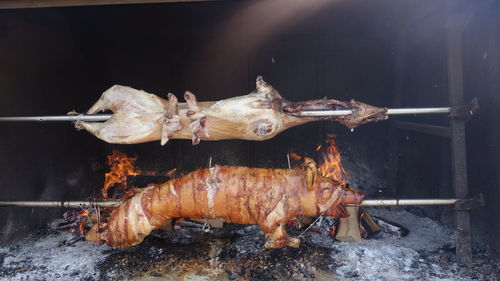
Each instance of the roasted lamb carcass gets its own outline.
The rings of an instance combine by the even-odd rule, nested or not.
[[[202,140],[242,139],[247,140],[266,140],[291,127],[318,120],[335,120],[349,127],[353,128],[365,123],[387,119],[386,108],[378,108],[352,100],[348,102],[344,102],[331,99],[314,100],[302,102],[290,102],[281,97],[275,89],[258,76],[256,84],[256,90],[250,94],[213,102],[198,102],[194,94],[187,91],[184,96],[186,104],[178,104],[177,98],[172,94],[168,94],[168,100],[162,99],[155,95],[128,87],[115,85],[102,94],[101,98],[88,110],[87,114],[94,114],[108,110],[114,111],[112,117],[105,122],[78,122],[74,125],[79,129],[85,129],[99,138],[109,143],[132,144],[160,140],[162,145],[170,139],[192,139],[193,144],[197,144]],[[301,116],[301,112],[319,110],[344,110],[349,108],[354,113],[344,116],[318,117],[307,117]]]
[[[314,163],[310,160],[307,165],[293,169],[265,169],[231,166],[218,166],[197,170],[179,178],[168,181],[162,184],[154,184],[144,188],[112,212],[106,223],[95,224],[85,237],[88,241],[105,242],[114,247],[129,247],[139,243],[154,230],[161,227],[167,220],[175,218],[210,219],[219,218],[227,222],[242,224],[257,224],[264,231],[266,240],[265,247],[269,249],[285,247],[299,247],[300,239],[289,237],[285,229],[287,223],[292,217],[306,216],[311,217],[323,215],[334,217],[344,217],[348,215],[343,204],[360,204],[365,195],[346,188],[339,183],[317,174]]]

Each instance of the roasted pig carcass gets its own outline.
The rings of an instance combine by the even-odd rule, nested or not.
[[[263,140],[270,139],[286,129],[312,121],[323,120],[335,120],[350,128],[354,128],[365,123],[387,119],[387,108],[378,108],[353,100],[346,102],[329,99],[313,100],[302,102],[290,102],[281,97],[275,89],[258,76],[256,84],[257,89],[250,94],[213,102],[198,102],[194,94],[190,92],[184,93],[185,104],[179,104],[175,95],[168,93],[168,101],[143,91],[124,86],[115,85],[102,94],[101,98],[88,110],[87,114],[94,114],[108,110],[114,111],[112,117],[105,122],[87,122],[79,121],[74,125],[79,129],[85,129],[99,138],[109,143],[132,144],[160,140],[163,146],[170,139],[192,139],[192,144],[197,144],[202,140],[242,139],[247,140]],[[347,110],[352,110],[352,114],[343,116],[319,117],[310,117],[302,116],[302,111]]]
[[[175,218],[210,219],[219,218],[227,222],[242,224],[258,224],[265,234],[265,247],[269,249],[285,247],[299,247],[300,239],[289,237],[285,229],[286,224],[291,218],[303,216],[312,217],[319,216],[344,217],[348,215],[343,204],[360,204],[365,196],[361,193],[350,190],[331,179],[319,175],[313,161],[307,161],[305,165],[294,169],[266,169],[231,166],[217,166],[197,170],[179,178],[173,179],[162,184],[154,184],[142,189],[136,194],[114,209],[105,223],[94,224],[86,236],[87,241],[105,242],[114,247],[129,247],[142,242],[145,236],[165,224],[167,220]]]

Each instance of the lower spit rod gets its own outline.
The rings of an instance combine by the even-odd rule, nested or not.
[[[83,121],[92,122],[105,121],[111,118],[112,114],[80,114],[78,115],[43,116],[30,116],[8,117],[0,117],[0,122],[36,122],[59,121]],[[405,108],[387,109],[387,115],[399,115],[422,114],[437,114],[450,113],[452,107],[439,107],[435,108]],[[305,117],[338,116],[348,115],[352,114],[352,110],[330,110],[326,111],[302,111],[299,115]]]
[[[88,201],[0,201],[0,206],[34,207],[55,207],[76,208],[97,207],[108,208],[118,207],[123,201],[100,201],[96,202]],[[374,199],[372,200],[364,200],[361,204],[361,206],[396,206],[419,205],[453,205],[460,199]]]

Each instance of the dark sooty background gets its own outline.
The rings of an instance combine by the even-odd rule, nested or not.
[[[402,71],[402,107],[444,106],[448,104],[447,91],[445,24],[447,13],[439,1],[320,1],[302,6],[277,0],[273,1],[223,1],[175,4],[128,5],[0,11],[0,112],[1,116],[60,115],[74,109],[82,113],[95,102],[103,91],[115,84],[127,85],[165,97],[169,91],[181,98],[185,89],[194,92],[200,100],[219,100],[253,91],[256,76],[261,75],[287,99],[296,101],[329,97],[341,100],[355,99],[377,106],[392,106],[396,71]],[[138,166],[145,170],[167,171],[175,167],[184,173],[207,165],[210,156],[215,164],[287,168],[286,153],[291,152],[313,156],[315,146],[323,141],[326,133],[337,133],[341,150],[352,163],[363,163],[376,178],[387,179],[387,162],[389,121],[365,125],[352,132],[336,123],[326,121],[308,124],[291,129],[268,141],[256,142],[233,140],[202,143],[194,148],[188,140],[172,140],[163,148],[158,142],[134,145],[114,145],[105,143],[85,132],[76,132],[70,123],[0,123],[0,180],[1,200],[77,200],[96,195],[103,181],[105,158],[114,149],[139,157]],[[468,124],[469,183],[472,196],[482,191],[486,196],[487,208],[473,213],[474,231],[489,236],[491,245],[499,249],[499,228],[500,166],[499,92],[497,88],[499,59],[498,3],[478,6],[464,32],[464,71],[466,100],[478,96],[483,109]],[[383,183],[377,187],[383,190],[381,197],[399,196],[403,198],[451,197],[449,140],[402,130],[399,139],[399,168],[396,189],[390,189]],[[1,208],[0,212],[1,240],[7,242],[60,215],[61,209]],[[406,36],[403,70],[395,70],[396,48],[402,31]],[[448,119],[442,115],[399,118],[446,125]],[[451,218],[450,208],[431,208],[427,213],[435,218]],[[428,7],[429,12],[419,18],[417,7]],[[416,19],[409,26],[404,24],[411,17]]]

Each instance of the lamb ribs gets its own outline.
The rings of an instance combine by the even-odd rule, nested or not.
[[[175,95],[169,93],[167,101],[155,95],[128,87],[116,85],[104,92],[99,100],[88,110],[87,114],[94,114],[108,110],[114,111],[112,117],[104,122],[87,122],[79,121],[74,125],[79,129],[85,129],[97,137],[109,143],[130,144],[161,140],[162,145],[166,144],[170,139],[191,139],[194,146],[202,140],[208,140],[213,141],[227,139],[255,140],[259,141],[269,139],[289,128],[309,122],[321,120],[334,120],[350,128],[354,128],[363,124],[387,119],[387,108],[378,108],[353,100],[346,102],[329,99],[312,100],[301,102],[291,102],[281,97],[279,93],[259,76],[256,83],[256,90],[247,95],[235,97],[215,102],[198,102],[195,95],[188,91],[184,95],[187,104],[179,104]],[[345,110],[352,110],[352,114],[343,116],[317,117],[300,116],[302,111]]]

